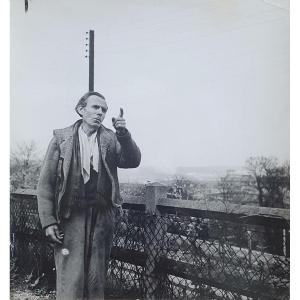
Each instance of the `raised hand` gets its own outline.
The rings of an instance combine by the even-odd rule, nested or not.
[[[126,130],[126,122],[124,118],[123,119],[123,115],[124,113],[123,108],[120,108],[120,112],[118,117],[116,118],[113,117],[112,120],[113,125],[117,132],[117,133],[121,134],[125,132]]]

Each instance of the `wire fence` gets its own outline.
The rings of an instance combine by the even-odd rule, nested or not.
[[[249,222],[249,218],[235,218],[219,219],[209,218],[205,215],[172,213],[161,210],[155,214],[149,213],[139,207],[133,206],[129,209],[124,209],[116,219],[116,228],[109,267],[106,293],[111,298],[184,299],[289,299],[289,224],[281,219],[272,218],[272,222],[260,224]],[[41,232],[37,211],[36,197],[31,196],[13,194],[11,198],[11,256],[15,258],[20,271],[37,275],[48,274],[53,277],[54,264],[52,251]]]

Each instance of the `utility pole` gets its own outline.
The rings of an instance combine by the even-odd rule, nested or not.
[[[86,46],[89,46],[89,49],[85,51],[89,54],[85,56],[89,58],[89,91],[94,91],[94,30],[88,30],[90,31],[85,33],[90,35],[88,36],[90,37],[86,37],[86,41],[87,39],[89,41],[88,45],[86,42]]]

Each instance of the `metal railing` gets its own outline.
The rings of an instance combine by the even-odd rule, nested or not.
[[[181,200],[165,198],[167,187],[159,185],[147,185],[145,195],[138,197],[124,196],[123,210],[116,220],[116,227],[107,280],[107,294],[111,297],[159,299],[289,299],[289,210],[235,205],[219,202],[203,203],[196,201]],[[51,248],[47,244],[40,229],[35,195],[23,193],[11,194],[11,217],[12,255],[17,258],[18,264],[26,272],[32,272],[33,265],[37,274],[46,273],[53,274],[54,265]]]

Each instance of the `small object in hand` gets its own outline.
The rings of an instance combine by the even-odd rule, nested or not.
[[[120,108],[120,112],[118,118],[123,118],[123,114],[124,114],[123,108]],[[117,120],[114,116],[112,119],[113,125],[114,125]]]
[[[124,113],[123,108],[120,108],[120,112],[118,117],[117,118],[113,117],[112,119],[113,125],[119,135],[124,135],[126,132],[126,125],[125,121],[123,117]]]
[[[61,250],[62,255],[65,256],[69,255],[69,253],[70,253],[68,249],[64,248]]]

